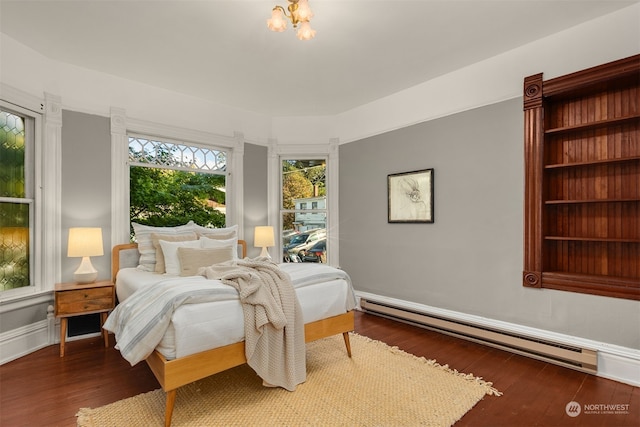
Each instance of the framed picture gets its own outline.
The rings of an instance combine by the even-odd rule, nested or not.
[[[422,170],[388,175],[388,223],[434,223],[434,168]]]

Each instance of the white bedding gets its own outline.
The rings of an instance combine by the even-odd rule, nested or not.
[[[157,349],[166,359],[174,359],[218,347],[242,341],[244,337],[243,310],[239,300],[221,301],[182,305],[174,312],[170,325]],[[350,283],[342,279],[338,279],[304,286],[296,287],[296,292],[303,314],[304,324],[344,313],[353,307],[355,303]],[[167,275],[142,271],[135,268],[120,269],[117,278],[116,292],[120,302],[124,301],[137,290],[166,279]],[[299,263],[286,263],[279,266],[291,276],[292,280],[304,275],[305,269],[314,268],[328,268],[317,264]],[[189,280],[208,280],[203,277],[190,276]]]

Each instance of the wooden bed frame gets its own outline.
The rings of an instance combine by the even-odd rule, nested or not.
[[[170,427],[177,391],[179,387],[246,363],[244,341],[171,360],[168,360],[156,350],[146,360],[146,361],[166,394],[165,419],[165,426]],[[351,350],[349,338],[349,332],[354,330],[354,313],[351,311],[344,314],[305,324],[305,343],[338,334],[342,334],[345,342],[347,354],[351,358]],[[137,243],[115,245],[112,251],[112,280],[116,284],[116,275],[120,268],[120,251],[137,249]],[[246,257],[246,241],[239,240],[238,244],[242,247],[242,257]]]

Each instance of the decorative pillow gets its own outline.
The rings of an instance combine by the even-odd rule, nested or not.
[[[217,248],[197,248],[179,247],[177,250],[180,267],[180,276],[192,276],[197,275],[198,269],[234,259],[234,247],[230,246],[226,246]]]
[[[229,246],[233,247],[233,259],[238,259],[237,250],[238,240],[237,238],[227,239],[213,239],[206,237],[200,237],[201,247],[204,248],[219,248]]]
[[[165,273],[166,271],[165,267],[164,254],[161,246],[159,242],[161,240],[174,242],[181,241],[185,241],[198,240],[198,236],[195,232],[191,232],[183,235],[181,234],[177,235],[173,234],[162,234],[152,233],[151,236],[154,247],[156,251],[155,259],[156,257],[155,272],[158,273]]]
[[[180,275],[180,265],[177,252],[179,247],[199,248],[201,244],[199,240],[171,242],[163,240],[158,241],[162,247],[164,255],[166,274],[171,275]]]
[[[194,224],[192,221],[187,224],[175,227],[157,227],[144,225],[136,223],[132,223],[135,236],[135,240],[138,244],[138,250],[140,255],[138,268],[144,271],[155,272],[156,254],[156,250],[153,244],[151,235],[154,233],[162,234],[181,235],[189,234],[194,232],[193,226]]]
[[[197,235],[199,237],[204,237],[217,240],[222,240],[231,239],[237,237],[237,233],[234,231],[230,231],[227,233],[216,233],[198,232]]]
[[[225,238],[224,235],[227,238],[237,237],[238,231],[238,226],[234,225],[229,227],[221,228],[214,228],[204,227],[192,222],[190,222],[193,231],[194,231],[200,236],[206,235],[207,237],[214,238],[218,238],[218,236],[223,236],[220,238]]]

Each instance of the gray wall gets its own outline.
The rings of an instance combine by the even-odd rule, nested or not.
[[[67,249],[68,231],[70,227],[102,227],[105,256],[91,258],[92,263],[99,273],[98,279],[108,279],[110,275],[111,196],[110,123],[109,118],[62,110],[62,124],[61,219],[62,232],[61,253],[61,281],[66,282],[73,280],[73,273],[80,264],[80,258],[67,258]],[[5,332],[47,319],[47,306],[53,305],[53,293],[50,301],[6,312],[0,316],[0,332]]]
[[[257,257],[262,249],[253,247],[254,239],[254,230],[255,226],[268,225],[267,216],[268,205],[267,166],[267,157],[268,151],[267,147],[250,144],[245,144],[244,161],[244,239],[247,243],[247,255],[250,257]]]
[[[110,122],[109,118],[70,111],[62,111],[62,192],[61,203],[62,249],[61,272],[63,282],[72,281],[74,272],[80,264],[81,258],[67,258],[68,230],[72,227],[101,227],[103,232],[104,255],[99,257],[91,257],[91,261],[98,272],[98,280],[110,279],[111,221],[111,155]]]
[[[640,348],[640,306],[634,301],[549,290],[530,289],[522,287],[523,245],[523,123],[522,99],[515,99],[405,128],[340,146],[340,265],[351,275],[357,290],[474,315],[525,325],[633,348]],[[435,196],[435,224],[387,224],[387,174],[434,168]]]
[[[9,311],[0,314],[0,333],[6,332],[42,321],[47,319],[47,309],[49,305],[53,305],[53,296],[52,293],[50,301],[32,305]],[[0,353],[2,353],[1,348]]]

